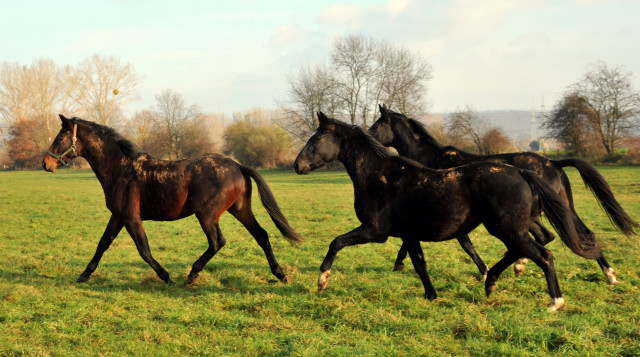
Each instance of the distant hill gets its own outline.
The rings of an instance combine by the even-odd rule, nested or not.
[[[532,112],[524,110],[496,110],[494,111],[481,111],[477,113],[486,121],[489,126],[499,128],[507,135],[513,139],[517,146],[527,146],[532,139]],[[425,120],[428,122],[434,122],[443,123],[447,114],[439,113],[435,113],[429,115]],[[540,119],[536,118],[536,131],[539,139],[544,133],[540,128]]]

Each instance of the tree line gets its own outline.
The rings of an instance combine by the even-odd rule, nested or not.
[[[113,56],[94,55],[73,66],[59,66],[47,59],[35,59],[31,65],[3,62],[0,66],[0,136],[3,153],[0,166],[16,168],[38,168],[42,156],[58,129],[57,113],[80,117],[116,128],[143,150],[158,158],[177,159],[193,157],[206,152],[223,152],[248,165],[270,167],[286,164],[292,160],[295,148],[317,128],[316,112],[322,111],[328,115],[354,125],[370,126],[377,117],[377,104],[384,104],[413,118],[422,119],[429,115],[429,84],[433,74],[432,68],[422,55],[391,43],[359,35],[349,35],[335,40],[327,58],[320,62],[303,64],[288,75],[288,92],[275,111],[256,108],[232,114],[228,119],[223,114],[205,113],[198,104],[187,104],[180,93],[167,89],[156,94],[154,104],[127,117],[124,110],[127,104],[138,99],[137,89],[141,80],[132,66]],[[610,67],[605,62],[590,66],[583,77],[571,85],[549,113],[543,113],[542,126],[547,131],[547,139],[554,139],[572,155],[586,155],[594,152],[615,157],[621,140],[637,134],[639,120],[640,96],[632,85],[633,74],[622,67]],[[513,139],[468,105],[446,115],[442,124],[430,126],[430,130],[439,142],[482,154],[516,151]]]

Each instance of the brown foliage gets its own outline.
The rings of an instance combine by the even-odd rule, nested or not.
[[[8,141],[8,155],[13,161],[16,168],[37,168],[41,166],[42,157],[48,146],[48,139],[45,132],[42,128],[46,125],[44,119],[29,119],[17,121],[9,128],[9,133],[12,137]]]

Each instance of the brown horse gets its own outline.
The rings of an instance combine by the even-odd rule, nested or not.
[[[69,119],[61,115],[62,127],[43,159],[43,167],[46,171],[54,172],[77,156],[84,157],[93,169],[104,190],[107,208],[111,211],[111,216],[94,256],[77,281],[85,282],[96,269],[102,256],[124,226],[128,231],[144,261],[148,263],[163,281],[171,283],[168,272],[152,257],[142,222],[146,220],[165,221],[177,220],[195,214],[208,239],[209,247],[193,265],[187,281],[192,283],[206,264],[226,243],[219,226],[219,218],[223,212],[228,211],[250,232],[264,251],[272,272],[280,281],[289,282],[291,278],[283,272],[272,251],[267,232],[256,221],[251,208],[251,178],[255,179],[262,203],[281,233],[291,242],[299,242],[303,239],[290,227],[264,180],[255,169],[242,165],[223,155],[209,154],[198,158],[173,161],[158,160],[136,150],[133,144],[119,135],[111,128],[77,118]]]

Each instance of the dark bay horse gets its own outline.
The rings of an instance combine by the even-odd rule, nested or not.
[[[291,242],[300,242],[302,238],[291,228],[262,177],[252,168],[242,165],[223,155],[211,154],[194,159],[171,161],[158,160],[137,151],[132,143],[122,137],[110,128],[77,118],[68,119],[61,115],[62,127],[43,160],[43,169],[53,173],[62,165],[66,165],[76,156],[84,157],[91,166],[103,188],[107,207],[111,212],[111,216],[94,256],[77,281],[85,282],[96,269],[102,256],[124,226],[128,231],[144,261],[148,263],[164,282],[171,282],[168,272],[152,257],[142,221],[146,220],[165,221],[177,220],[195,214],[208,240],[209,247],[193,265],[186,282],[192,283],[206,264],[226,242],[219,228],[219,218],[223,212],[228,211],[251,233],[264,252],[272,272],[280,281],[289,282],[291,278],[283,272],[272,251],[267,232],[256,221],[251,208],[252,177],[256,182],[262,203],[280,232]]]
[[[575,226],[579,234],[594,237],[594,233],[583,223],[575,211],[571,187],[563,168],[569,166],[577,169],[586,185],[594,194],[616,228],[626,235],[634,234],[634,228],[639,225],[629,217],[617,201],[605,179],[590,165],[582,160],[574,158],[562,160],[552,160],[540,155],[530,152],[511,153],[488,155],[475,155],[450,146],[444,146],[432,137],[421,123],[380,105],[381,117],[369,128],[369,133],[384,145],[395,147],[399,154],[415,160],[430,168],[443,169],[484,161],[504,163],[535,172],[547,182],[561,197],[572,213]],[[545,245],[554,239],[553,234],[543,226],[539,216],[533,217],[530,232],[539,243]],[[596,259],[610,284],[618,284],[615,273],[602,254]],[[406,256],[406,249],[401,247],[396,262],[396,269],[402,266],[402,261]],[[517,263],[514,267],[517,276],[524,270],[524,265]]]
[[[574,227],[570,212],[559,195],[533,172],[498,163],[483,162],[444,170],[430,169],[413,160],[391,154],[389,150],[360,128],[343,123],[318,113],[319,127],[300,152],[293,166],[297,174],[306,174],[319,167],[337,160],[343,163],[353,183],[355,211],[361,225],[355,229],[334,239],[320,268],[318,291],[324,290],[328,285],[331,268],[338,251],[347,246],[372,242],[383,243],[391,236],[400,237],[408,249],[413,265],[423,284],[426,298],[433,299],[438,297],[428,275],[420,241],[444,241],[463,235],[483,224],[488,232],[502,241],[509,251],[489,272],[484,286],[488,296],[494,291],[496,282],[502,271],[523,255],[536,263],[544,271],[551,299],[549,310],[554,311],[564,306],[551,253],[535,240],[531,239],[528,233],[532,212],[544,211],[564,243],[575,253],[588,259],[600,256],[600,248],[594,240],[581,240]]]

